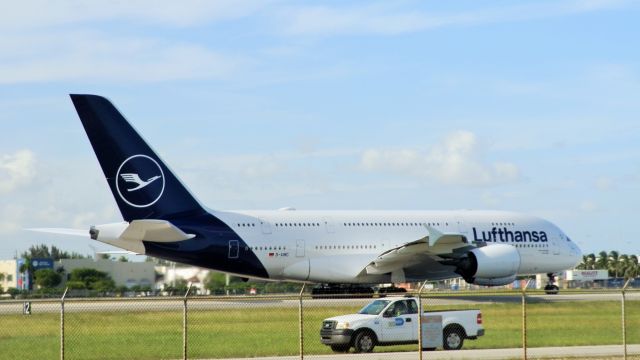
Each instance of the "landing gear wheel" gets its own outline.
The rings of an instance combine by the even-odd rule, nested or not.
[[[372,351],[375,346],[376,341],[375,337],[371,332],[367,331],[359,332],[354,341],[354,347],[356,353],[368,353]]]
[[[559,290],[558,286],[554,284],[555,280],[555,277],[553,273],[549,273],[547,274],[548,278],[548,282],[544,289],[546,294],[551,295],[553,295],[558,294]]]
[[[549,295],[554,295],[558,294],[559,290],[559,287],[555,285],[546,285],[544,289],[546,294]]]
[[[337,345],[331,345],[331,350],[337,353],[343,353],[348,352],[350,348],[349,344],[341,344]]]
[[[446,350],[458,350],[463,347],[464,337],[459,330],[452,330],[448,331],[445,329],[443,337],[443,348]]]

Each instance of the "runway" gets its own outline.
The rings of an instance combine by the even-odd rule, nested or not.
[[[593,358],[598,359],[624,355],[622,345],[607,345],[605,346],[586,346],[531,348],[527,349],[527,355],[531,358],[563,358],[567,357],[582,358]],[[523,348],[512,348],[510,349],[494,349],[472,350],[444,351],[435,351],[423,352],[423,359],[427,360],[464,360],[468,359],[483,360],[505,360],[523,358]],[[384,353],[373,352],[375,353],[357,354],[308,355],[303,356],[307,359],[325,360],[329,359],[352,360],[414,360],[418,358],[418,352],[394,352]],[[226,359],[229,360],[295,360],[301,358],[298,356],[288,356],[284,357],[270,357],[243,359]],[[640,344],[628,345],[627,349],[627,353],[632,356],[640,356]]]
[[[182,297],[139,297],[137,298],[82,298],[65,300],[65,312],[111,312],[122,311],[129,312],[152,311],[181,311],[185,305]],[[240,297],[196,297],[188,298],[188,308],[195,310],[211,310],[251,308],[299,308],[299,300],[291,297],[274,297],[262,296]],[[521,296],[517,294],[483,294],[478,294],[423,296],[422,301],[425,308],[432,306],[453,306],[498,303],[521,303]],[[576,301],[621,301],[621,293],[580,293],[578,294],[541,295],[528,295],[526,300],[530,303],[546,303]],[[6,300],[0,301],[0,315],[7,314],[22,314],[25,301],[31,302],[31,313],[45,313],[60,312],[60,300],[52,299],[45,300],[36,299],[32,300]],[[363,306],[373,299],[359,298],[357,299],[305,299],[303,303],[306,308],[340,306]],[[626,299],[629,301],[640,301],[640,291],[627,292]]]

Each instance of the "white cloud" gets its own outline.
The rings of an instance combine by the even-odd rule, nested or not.
[[[35,156],[33,152],[29,150],[20,150],[12,154],[0,155],[0,194],[7,193],[14,191],[15,189],[29,185],[36,175]]]
[[[602,177],[597,178],[595,182],[595,184],[596,188],[602,191],[604,191],[611,190],[614,186],[614,181],[612,178],[604,176],[600,176]]]
[[[581,210],[585,212],[593,212],[598,210],[599,208],[597,204],[593,201],[591,200],[586,200],[582,202],[579,207],[580,209]]]
[[[119,38],[96,32],[64,32],[44,35],[18,35],[10,38],[0,39],[0,53],[6,54],[0,61],[0,84],[57,81],[91,81],[100,80],[110,82],[140,82],[225,77],[248,62],[243,59],[218,53],[198,45],[173,43],[151,38]]]
[[[82,24],[92,24],[96,22],[127,20],[138,22],[160,24],[183,27],[197,25],[207,22],[233,19],[249,15],[268,5],[269,1],[235,0],[218,0],[214,1],[198,0],[186,0],[178,2],[160,2],[149,0],[125,0],[101,2],[87,0],[56,2],[44,0],[25,0],[3,4],[3,10],[0,14],[0,28],[23,29],[42,28],[54,26]]]
[[[8,203],[3,205],[0,209],[0,234],[4,234],[11,233],[18,231],[21,227],[21,220],[25,217],[27,213],[27,209],[23,205]]]
[[[379,3],[348,7],[306,6],[291,8],[282,12],[283,16],[284,29],[287,33],[299,35],[374,34],[383,34],[390,35],[414,32],[449,26],[471,26],[484,24],[520,21],[576,14],[616,8],[626,5],[628,1],[610,0],[576,0],[528,4],[467,12],[451,13],[431,13],[400,9],[389,3]]]
[[[445,184],[487,186],[516,181],[519,177],[519,169],[515,164],[504,162],[496,162],[490,163],[482,158],[482,150],[474,133],[467,131],[459,131],[449,135],[440,143],[433,146],[429,150],[407,149],[370,149],[363,152],[360,164],[363,169],[369,171],[388,172],[435,181]]]

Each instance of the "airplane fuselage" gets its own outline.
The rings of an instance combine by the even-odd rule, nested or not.
[[[444,279],[460,276],[453,272],[454,268],[434,261],[410,267],[398,278],[392,279],[393,273],[371,274],[353,269],[363,269],[380,254],[428,236],[427,226],[446,232],[463,233],[470,244],[484,243],[488,246],[495,244],[507,244],[516,248],[520,256],[520,265],[516,274],[552,273],[571,267],[580,259],[580,250],[557,226],[543,219],[518,213],[495,211],[322,211],[278,210],[274,211],[209,211],[213,216],[223,222],[228,229],[211,225],[211,233],[202,233],[190,240],[203,256],[174,258],[178,261],[228,272],[241,276],[260,277],[270,279],[333,283],[363,283],[401,281],[421,281],[427,279]],[[168,250],[165,245],[145,243],[146,253],[169,258],[173,251],[157,251],[159,247]],[[424,242],[423,251],[434,254],[445,254],[451,250],[445,245],[430,246]],[[199,230],[177,221],[173,221],[186,232],[198,232]],[[189,254],[191,246],[183,242],[184,254]],[[211,250],[208,254],[201,251],[205,246]],[[182,252],[173,248],[176,255]]]
[[[327,283],[379,283],[436,280],[461,276],[469,282],[480,285],[503,285],[512,282],[519,274],[552,273],[573,267],[581,258],[580,250],[559,228],[548,221],[531,216],[509,212],[483,211],[219,211],[204,208],[113,105],[110,101],[100,96],[75,94],[71,98],[103,171],[104,175],[125,222],[93,226],[89,233],[91,238],[131,251],[247,277]]]

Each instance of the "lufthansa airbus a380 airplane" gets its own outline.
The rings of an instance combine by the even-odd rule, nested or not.
[[[72,101],[91,143],[123,218],[124,222],[92,226],[89,232],[90,238],[133,252],[247,277],[320,283],[346,284],[413,282],[463,277],[468,283],[491,286],[509,284],[519,275],[545,273],[552,279],[553,273],[572,268],[581,258],[581,251],[562,230],[548,221],[532,216],[511,212],[485,211],[300,211],[289,209],[270,211],[226,211],[209,209],[201,205],[113,105],[108,99],[93,95],[71,95]],[[87,236],[86,230],[41,229],[53,232]],[[558,290],[554,285],[547,285],[547,290]]]

